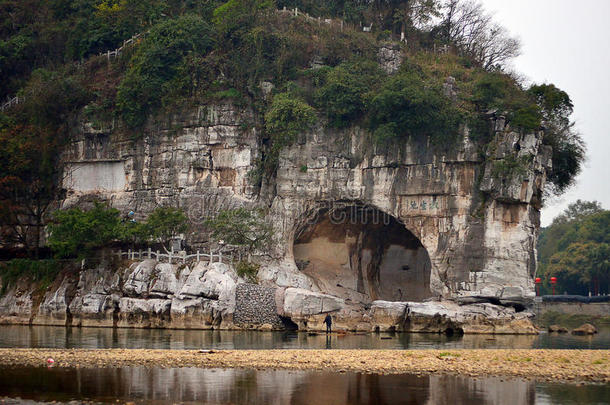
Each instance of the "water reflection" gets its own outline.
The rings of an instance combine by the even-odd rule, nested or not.
[[[610,348],[610,329],[602,329],[599,334],[592,336],[557,335],[542,334],[538,336],[530,335],[481,335],[449,336],[434,334],[397,333],[393,334],[315,334],[300,332],[217,331],[150,329],[72,328],[45,326],[13,326],[1,325],[0,330],[0,347],[61,348],[149,348],[172,349],[315,349],[404,349],[445,348],[449,349],[472,348],[511,348],[606,349]]]
[[[40,401],[90,400],[104,402],[113,402],[117,400],[153,403],[167,403],[262,404],[373,404],[488,404],[492,405],[539,404],[558,404],[569,403],[590,404],[602,402],[610,398],[610,385],[547,385],[525,380],[493,378],[477,379],[453,376],[377,375],[327,373],[303,371],[266,371],[182,368],[184,369],[156,369],[134,368],[108,369],[68,369],[14,368],[0,370],[0,396],[25,398]]]

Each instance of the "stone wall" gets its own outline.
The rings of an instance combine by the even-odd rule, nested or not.
[[[610,302],[596,302],[590,303],[568,302],[536,302],[534,306],[534,311],[537,317],[542,317],[545,313],[554,312],[569,315],[583,315],[597,317],[606,317],[610,316]]]
[[[278,314],[276,303],[276,288],[266,287],[254,284],[239,284],[236,289],[236,295],[235,299],[236,303],[235,312],[233,316],[233,321],[235,325],[251,329],[258,329],[262,328],[273,329],[283,328],[284,324]]]

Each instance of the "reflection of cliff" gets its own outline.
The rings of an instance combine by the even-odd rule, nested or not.
[[[245,331],[156,329],[124,328],[72,328],[16,325],[3,327],[0,336],[0,347],[61,348],[75,348],[98,349],[114,348],[183,349],[315,349],[329,348],[336,349],[459,349],[511,348],[518,349],[541,348],[606,348],[610,339],[610,331],[602,329],[600,333],[592,337],[583,337],[560,335],[554,336],[544,335],[496,335],[492,337],[478,334],[450,337],[438,334],[398,333],[391,336],[383,334],[352,334],[331,336],[328,340],[323,334],[310,335],[306,333]]]
[[[535,404],[535,385],[533,381],[513,380],[508,380],[496,377],[491,378],[477,379],[465,377],[459,377],[442,375],[442,376],[433,375],[429,377],[430,385],[430,396],[426,404],[431,405],[445,404],[462,405],[480,404],[499,405]]]
[[[266,404],[289,405],[321,404],[344,405],[377,404],[439,405],[444,404],[511,405],[534,404],[536,400],[535,382],[530,381],[490,378],[478,379],[450,376],[374,375],[292,371],[271,371],[207,369],[152,369],[142,368],[61,370],[53,369],[26,368],[22,369],[0,369],[0,396],[30,398],[48,401],[64,398],[99,400],[130,400],[163,403],[190,402],[220,404]],[[590,395],[580,393],[587,388],[563,385],[563,391],[574,398],[593,400],[601,398],[596,390]],[[552,396],[562,392],[559,388],[547,387]]]

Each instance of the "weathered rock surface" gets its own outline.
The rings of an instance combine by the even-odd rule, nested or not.
[[[156,299],[142,299],[125,297],[120,299],[119,304],[119,317],[117,326],[124,327],[132,327],[155,328],[167,326],[170,320],[170,311],[172,300]]]
[[[332,315],[334,330],[375,331],[404,331],[438,333],[536,333],[528,312],[516,312],[514,308],[492,304],[488,302],[460,303],[452,301],[396,302],[377,300],[368,305],[346,301],[338,297],[302,288],[266,286],[245,283],[228,264],[201,262],[190,265],[172,265],[146,260],[115,271],[111,266],[102,265],[73,274],[65,273],[42,295],[36,295],[39,287],[20,283],[10,289],[0,300],[0,322],[30,324],[154,328],[219,329],[240,328],[269,330],[296,327],[301,330],[324,330],[323,320],[327,313]]]
[[[572,334],[577,335],[592,335],[597,333],[597,329],[594,325],[587,323],[584,324],[577,328],[572,330]]]
[[[310,291],[298,288],[289,288],[285,290],[282,312],[284,315],[296,319],[301,318],[304,316],[320,314],[337,311],[344,307],[344,301],[338,298],[330,295]]]
[[[299,136],[294,144],[281,149],[276,174],[257,183],[250,175],[264,152],[253,111],[245,107],[222,104],[203,106],[148,124],[139,139],[124,137],[110,129],[95,130],[85,123],[63,155],[67,167],[65,207],[90,202],[93,196],[124,212],[135,211],[136,220],[145,218],[156,206],[168,204],[185,208],[193,229],[203,229],[202,220],[217,210],[239,207],[266,207],[277,238],[261,261],[258,278],[264,288],[279,289],[275,297],[278,314],[293,319],[302,328],[319,328],[325,313],[333,313],[339,328],[363,330],[386,329],[422,331],[460,330],[477,333],[532,332],[526,309],[534,295],[535,243],[539,226],[540,199],[550,161],[550,149],[542,144],[542,133],[523,134],[513,131],[502,116],[490,117],[494,130],[486,152],[466,133],[452,145],[435,145],[416,137],[389,147],[371,145],[368,132],[358,126],[339,130],[319,126]],[[121,269],[86,269],[67,281],[75,284],[74,290],[59,282],[43,295],[36,295],[26,286],[12,288],[0,300],[0,319],[9,322],[50,322],[97,326],[232,327],[236,306],[236,288],[243,282],[224,264],[191,263],[177,266],[146,260]],[[393,72],[401,62],[400,50],[390,47],[379,52],[383,67]],[[207,242],[207,232],[190,232],[188,244],[195,247]],[[445,84],[446,97],[454,98],[459,91],[449,77]],[[432,297],[443,301],[419,302]]]
[[[405,330],[415,332],[435,332],[440,333],[444,332],[504,334],[537,334],[538,332],[530,320],[534,315],[529,312],[517,312],[511,307],[504,307],[486,303],[466,305],[459,305],[454,302],[444,301],[440,302],[408,303],[408,320]]]
[[[550,325],[548,328],[548,332],[551,333],[568,333],[568,329],[562,326],[558,325]]]
[[[0,298],[0,323],[13,324],[29,324],[36,309],[34,303],[36,292],[32,289],[32,285],[26,280],[21,280],[6,291]]]
[[[48,289],[44,297],[32,322],[34,324],[56,325],[61,326],[67,325],[71,323],[71,314],[68,307],[73,298],[76,286],[75,280],[68,275],[60,275],[56,281],[60,281],[60,285],[56,289],[52,287]]]

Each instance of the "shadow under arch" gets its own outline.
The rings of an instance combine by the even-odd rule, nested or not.
[[[430,283],[431,261],[427,251],[419,239],[396,218],[373,207],[356,203],[343,204],[339,207],[325,207],[318,210],[297,228],[294,239],[293,252],[296,264],[299,270],[311,277],[322,292],[343,298],[349,303],[368,303],[374,300],[399,301],[421,301],[431,296]]]

